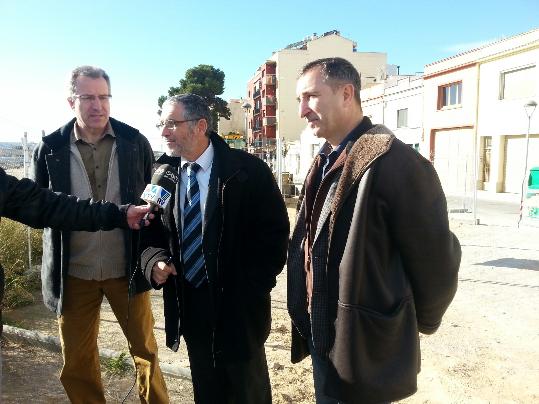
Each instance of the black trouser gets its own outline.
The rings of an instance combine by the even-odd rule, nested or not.
[[[206,282],[198,288],[194,288],[186,283],[184,290],[185,313],[183,327],[183,334],[186,342],[189,357],[195,402],[199,404],[218,404],[222,403],[231,404],[271,404],[271,389],[264,348],[262,346],[259,352],[253,354],[249,360],[231,363],[214,362],[214,358],[212,353],[213,333],[210,321],[208,287]]]

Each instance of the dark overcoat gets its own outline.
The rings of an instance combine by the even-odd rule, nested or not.
[[[346,160],[323,206],[312,248],[312,270],[328,275],[326,284],[313,292],[312,315],[327,318],[327,333],[330,337],[329,361],[330,367],[325,386],[325,393],[347,403],[373,403],[398,400],[417,391],[417,374],[420,369],[419,332],[430,334],[436,331],[447,308],[456,292],[461,253],[459,242],[449,229],[446,201],[439,179],[431,163],[414,150],[394,137],[387,128],[377,124],[345,148]],[[306,340],[305,323],[310,321],[306,311],[305,264],[304,244],[305,238],[305,200],[299,203],[298,219],[291,239],[288,263],[288,307],[293,322],[292,361],[298,362],[308,355]],[[321,294],[327,301],[327,313],[317,306]],[[328,231],[325,243],[320,234]]]
[[[151,182],[152,168],[154,159],[152,150],[148,141],[138,130],[110,117],[110,123],[116,137],[116,143],[118,158],[121,204],[139,204],[144,203],[140,197],[146,185]],[[34,180],[42,187],[69,194],[71,190],[70,169],[70,141],[75,119],[49,135],[45,136],[35,149],[33,155],[31,174]],[[70,237],[70,232],[57,229],[46,228],[43,235],[42,284],[42,289],[44,304],[58,315],[62,314],[63,286],[68,273]],[[131,292],[136,293],[148,291],[151,287],[141,272],[136,270],[138,234],[126,228],[124,233],[126,260],[125,274],[129,279],[133,278]]]
[[[268,337],[271,325],[271,310],[270,292],[276,283],[276,277],[282,270],[285,263],[289,229],[289,222],[284,202],[272,173],[266,163],[254,156],[243,151],[230,148],[215,132],[210,137],[214,150],[214,158],[210,177],[204,218],[203,247],[207,276],[209,281],[211,322],[214,330],[213,341],[215,359],[229,362],[248,359],[253,352],[258,352]],[[179,187],[177,186],[173,197],[158,219],[143,231],[143,251],[141,263],[150,282],[153,265],[172,256],[179,275],[169,277],[163,288],[166,341],[166,345],[174,350],[178,349],[182,332],[183,290],[183,272],[180,260],[180,248],[181,220],[178,205]],[[179,159],[164,155],[157,162],[179,165]]]

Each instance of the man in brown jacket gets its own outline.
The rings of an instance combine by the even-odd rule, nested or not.
[[[432,164],[415,151],[401,142],[385,126],[373,124],[362,112],[360,98],[360,77],[353,65],[340,57],[315,60],[304,67],[297,83],[299,113],[315,136],[326,140],[307,175],[300,200],[296,224],[289,246],[288,271],[288,307],[292,322],[292,362],[298,362],[310,354],[312,358],[316,403],[377,403],[397,400],[413,394],[417,389],[417,374],[420,368],[419,332],[430,334],[435,332],[456,291],[461,252],[458,240],[449,230],[445,196]]]

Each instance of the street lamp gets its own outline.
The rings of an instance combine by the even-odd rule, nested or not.
[[[247,101],[245,101],[241,106],[245,113],[245,150],[248,151],[248,116],[251,108],[252,108],[251,104]]]
[[[524,171],[521,190],[520,206],[519,219],[517,225],[519,227],[522,217],[524,194],[527,183],[528,160],[529,146],[529,140],[531,119],[534,112],[537,106],[537,102],[530,100],[524,105],[524,109],[526,114],[528,118],[528,122],[526,138],[526,148],[524,164]]]

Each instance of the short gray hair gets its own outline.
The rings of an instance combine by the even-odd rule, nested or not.
[[[163,103],[176,104],[181,104],[184,109],[184,119],[186,120],[205,119],[207,124],[206,136],[210,134],[212,129],[212,119],[210,110],[208,104],[201,96],[191,93],[181,94],[168,97]],[[193,121],[190,125],[194,125]]]
[[[101,78],[105,79],[109,90],[109,95],[111,90],[110,78],[106,72],[102,69],[94,66],[85,65],[77,67],[71,71],[69,79],[68,91],[71,98],[76,92],[76,82],[77,78],[81,76],[88,77],[96,79]]]
[[[345,84],[352,84],[354,88],[354,95],[357,102],[361,105],[360,93],[361,87],[361,76],[353,65],[347,59],[336,57],[329,58],[322,58],[308,63],[301,69],[300,77],[307,73],[307,72],[316,68],[319,68],[325,82],[335,90],[336,87]]]

